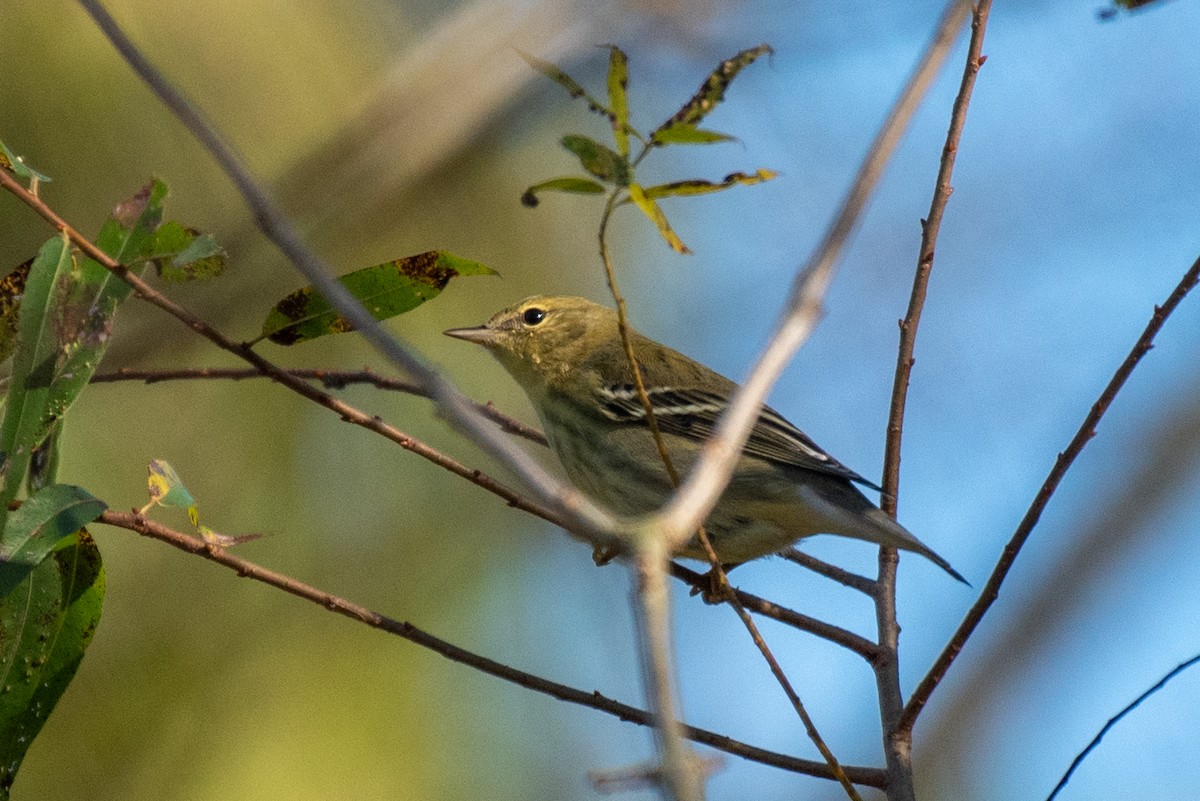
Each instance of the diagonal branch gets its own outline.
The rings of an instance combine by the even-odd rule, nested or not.
[[[1200,662],[1200,653],[1179,664],[1108,720],[1100,730],[1080,753],[1075,757],[1064,774],[1047,797],[1046,801],[1052,801],[1067,784],[1075,771],[1082,762],[1099,744],[1103,738],[1119,721],[1178,675]]]
[[[235,381],[272,377],[256,369],[203,367],[171,369],[139,369],[123,368],[94,375],[90,383],[113,383],[138,380],[147,384],[186,380],[228,380]],[[356,370],[283,368],[293,377],[320,382],[326,389],[342,389],[351,384],[368,384],[379,389],[426,397],[423,388],[411,381],[383,376],[368,368]],[[500,411],[491,401],[484,403],[474,403],[476,410],[505,431],[544,446],[548,444],[543,432]]]
[[[568,702],[600,711],[623,720],[646,726],[652,725],[653,717],[646,711],[609,698],[598,692],[581,690],[525,672],[466,650],[438,638],[407,622],[395,620],[337,596],[234,555],[224,549],[157,523],[135,513],[108,510],[99,518],[99,522],[126,529],[166,543],[181,550],[210,560],[234,571],[239,575],[284,591],[366,625],[403,638],[452,660],[526,688]],[[682,730],[685,736],[694,741],[745,759],[792,772],[822,778],[833,778],[826,764],[768,751],[704,729],[685,725]],[[852,781],[866,786],[883,787],[884,779],[882,770],[866,767],[846,767],[845,771]]]
[[[239,157],[205,116],[147,59],[98,0],[79,0],[80,4],[124,60],[192,134],[205,147],[254,213],[256,224],[324,298],[364,336],[385,357],[411,377],[425,390],[441,415],[457,429],[515,472],[543,503],[553,507],[577,531],[604,536],[615,531],[614,519],[580,493],[551,475],[474,410],[470,402],[436,371],[388,334],[374,317],[335,279],[329,266],[304,244],[296,228],[250,174]],[[126,270],[121,277],[128,281],[131,277]],[[101,260],[107,266],[112,260]]]
[[[932,667],[913,693],[897,726],[898,731],[909,731],[934,690],[943,678],[999,594],[1000,588],[1019,553],[1068,470],[1095,434],[1098,424],[1137,365],[1152,347],[1154,339],[1172,313],[1200,280],[1200,258],[1196,258],[1162,306],[1156,306],[1148,324],[1087,415],[1065,450],[1060,453],[1038,493],[1002,553],[978,599],[968,612]]]

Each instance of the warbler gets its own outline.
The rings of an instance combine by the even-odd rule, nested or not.
[[[485,346],[526,392],[569,479],[584,493],[615,512],[633,516],[658,509],[675,489],[647,423],[645,409],[638,395],[614,311],[579,297],[531,297],[499,312],[481,326],[446,330],[446,335]],[[729,483],[704,525],[720,561],[730,566],[780,551],[803,537],[823,533],[846,536],[921,554],[960,581],[966,581],[949,563],[867,499],[855,485],[881,489],[836,460],[773,409],[763,405]],[[631,343],[658,428],[674,466],[682,477],[690,471],[735,390],[735,382],[668,347],[630,330]],[[675,555],[708,561],[695,537]]]

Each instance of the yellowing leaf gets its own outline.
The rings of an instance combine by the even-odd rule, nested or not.
[[[638,207],[656,226],[660,234],[672,249],[681,254],[687,254],[692,253],[678,237],[670,226],[663,212],[654,200],[648,197],[642,187],[636,184],[630,184],[629,189],[630,198]]]
[[[654,142],[663,130],[678,126],[694,126],[706,116],[723,100],[726,89],[740,71],[764,54],[774,52],[769,45],[764,44],[743,51],[723,62],[709,75],[696,93],[682,108],[650,136]]]
[[[613,115],[611,120],[617,151],[624,158],[629,157],[628,106],[627,90],[628,70],[628,60],[626,54],[614,45],[610,45],[610,56],[607,83],[610,107]]]
[[[777,173],[770,170],[760,169],[752,174],[737,172],[729,174],[720,182],[712,182],[704,180],[687,180],[648,187],[644,189],[645,196],[651,199],[673,196],[685,196],[711,193],[721,191],[737,185],[751,185],[770,180],[777,177]]]

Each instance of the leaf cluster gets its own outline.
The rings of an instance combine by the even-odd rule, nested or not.
[[[564,88],[571,96],[584,102],[591,111],[605,117],[610,123],[614,144],[611,148],[587,136],[572,133],[562,137],[560,144],[576,157],[588,177],[569,176],[553,178],[527,187],[521,198],[525,206],[538,206],[540,192],[551,191],[579,194],[612,194],[616,205],[632,203],[650,220],[670,247],[678,253],[690,253],[689,249],[674,231],[658,203],[663,198],[714,193],[739,185],[757,184],[777,177],[775,172],[761,168],[749,173],[734,172],[717,181],[691,179],[647,186],[637,180],[637,168],[652,150],[676,144],[712,144],[737,140],[731,135],[700,127],[700,123],[722,102],[729,85],[740,72],[760,57],[773,51],[764,44],[743,51],[724,61],[708,75],[695,94],[664,122],[648,133],[641,132],[630,123],[628,99],[628,56],[619,48],[611,44],[607,80],[607,103],[601,102],[559,67],[523,52],[522,56],[532,67]],[[631,139],[641,144],[638,154],[632,156]]]

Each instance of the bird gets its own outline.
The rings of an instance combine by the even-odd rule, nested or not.
[[[445,335],[480,345],[489,351],[525,391],[569,480],[587,496],[618,514],[639,515],[659,509],[675,488],[652,435],[622,341],[615,310],[575,296],[533,296],[501,310],[480,326],[445,330]],[[967,583],[951,564],[869,500],[857,486],[882,491],[880,487],[839,462],[775,410],[763,404],[728,484],[704,524],[719,561],[730,567],[783,550],[800,539],[817,534],[839,535],[920,554],[961,582]],[[737,388],[736,383],[694,360],[629,328],[629,337],[656,423],[675,469],[686,476]],[[674,556],[709,561],[695,536],[677,550]]]

